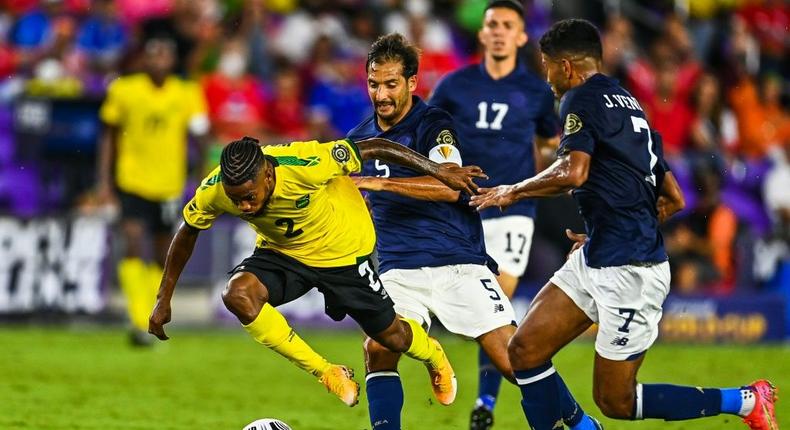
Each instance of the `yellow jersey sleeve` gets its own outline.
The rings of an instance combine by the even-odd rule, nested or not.
[[[186,223],[195,228],[203,230],[208,229],[212,226],[214,222],[224,211],[220,207],[219,201],[224,195],[221,188],[219,167],[202,181],[200,186],[196,190],[195,195],[185,206],[183,210],[183,216]]]
[[[106,97],[100,108],[99,115],[101,120],[107,124],[116,126],[121,124],[124,118],[124,111],[123,104],[124,90],[123,79],[116,79],[109,85]]]
[[[294,142],[290,144],[264,147],[264,153],[275,158],[280,166],[294,166],[307,167],[301,171],[306,185],[320,186],[325,184],[333,178],[360,172],[362,167],[362,160],[357,146],[349,139],[327,142],[310,141],[306,142]]]
[[[187,106],[189,107],[188,116],[191,118],[198,115],[206,115],[208,110],[206,101],[202,89],[196,82],[189,81],[185,83],[186,100],[188,101]]]

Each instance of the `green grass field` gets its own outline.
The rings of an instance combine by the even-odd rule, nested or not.
[[[250,340],[241,330],[213,331],[171,331],[171,340],[150,350],[133,349],[126,344],[125,333],[118,329],[7,329],[0,329],[0,429],[97,429],[105,430],[128,429],[239,430],[254,419],[272,416],[283,420],[297,430],[369,429],[364,394],[359,406],[348,408],[323,390],[322,386],[277,355]],[[760,377],[767,377],[786,390],[790,390],[790,349],[786,346],[732,346],[722,347],[658,345],[650,352],[641,373],[641,380],[712,386],[736,386]],[[405,358],[400,366],[406,393],[404,424],[405,429],[467,429],[468,413],[476,393],[476,345],[451,336],[440,336],[459,377],[459,395],[455,404],[447,408],[432,402],[425,369]],[[580,343],[571,345],[554,360],[557,367],[586,410],[600,416],[591,399],[592,343]],[[304,337],[331,360],[348,364],[357,369],[357,381],[364,381],[360,334],[352,332],[303,332]],[[608,430],[631,429],[746,429],[737,418],[727,416],[689,422],[648,421],[633,423],[602,420]],[[517,389],[505,385],[496,411],[497,429],[528,429],[518,403]],[[778,422],[790,426],[790,398],[779,403]]]

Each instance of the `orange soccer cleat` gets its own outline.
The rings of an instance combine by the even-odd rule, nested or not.
[[[352,379],[354,375],[353,370],[341,365],[331,365],[328,370],[323,373],[318,381],[323,384],[329,392],[334,394],[344,403],[349,407],[353,407],[358,403],[359,391],[359,384]]]
[[[743,421],[753,430],[779,430],[779,426],[775,416],[775,404],[778,400],[777,393],[778,389],[767,380],[757,380],[750,385],[745,387],[753,392],[755,397],[755,404],[751,413],[744,417]]]
[[[454,402],[457,392],[457,381],[452,367],[447,357],[438,341],[431,337],[429,341],[434,343],[436,347],[441,353],[440,359],[435,362],[424,362],[431,378],[432,389],[437,400],[443,405],[449,405]]]

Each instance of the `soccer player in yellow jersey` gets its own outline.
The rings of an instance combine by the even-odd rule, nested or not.
[[[109,87],[107,96],[100,110],[100,116],[106,127],[99,152],[98,187],[99,199],[107,203],[119,200],[121,208],[121,228],[125,246],[124,256],[118,267],[119,282],[126,299],[128,312],[133,328],[131,340],[134,344],[143,345],[151,343],[146,333],[150,310],[155,300],[156,290],[152,288],[161,277],[167,247],[180,217],[179,211],[187,174],[187,140],[188,130],[200,136],[208,130],[205,102],[198,85],[183,80],[171,74],[175,59],[175,45],[171,39],[151,39],[144,46],[145,72],[117,78]],[[150,241],[154,244],[153,263],[145,263],[143,245]]]
[[[405,147],[385,139],[370,139],[354,143],[349,139],[330,142],[294,142],[287,145],[260,147],[255,139],[245,138],[231,143],[223,149],[219,166],[202,183],[183,211],[184,219],[170,246],[155,308],[150,318],[149,331],[162,340],[168,339],[163,327],[171,318],[170,303],[178,277],[190,256],[200,231],[210,228],[219,215],[226,213],[246,220],[257,233],[257,247],[253,254],[234,268],[222,298],[226,306],[255,340],[279,353],[313,375],[347,405],[352,406],[358,402],[359,385],[352,379],[353,373],[346,367],[332,364],[314,351],[298,336],[275,307],[297,299],[315,287],[324,295],[327,315],[338,321],[348,315],[360,325],[366,334],[391,350],[425,362],[431,372],[435,395],[456,390],[454,373],[440,345],[416,321],[398,317],[370,259],[376,240],[373,224],[361,194],[348,175],[360,171],[363,159],[376,159],[408,167],[421,174],[433,176],[452,188],[472,193],[476,188],[471,178],[485,176],[477,166],[462,167],[435,163]]]

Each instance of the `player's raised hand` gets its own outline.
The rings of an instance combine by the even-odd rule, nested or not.
[[[571,249],[567,255],[565,259],[569,258],[572,253],[578,249],[583,246],[587,239],[587,235],[585,234],[572,232],[570,229],[566,229],[565,231],[568,238],[574,242]]]
[[[149,327],[148,332],[154,335],[161,340],[167,340],[170,338],[165,334],[164,325],[171,321],[171,307],[169,301],[159,299],[156,304],[149,319]]]
[[[440,165],[435,178],[442,182],[450,188],[457,191],[464,191],[472,195],[476,194],[479,187],[474,183],[473,178],[479,178],[488,179],[488,176],[484,173],[480,167],[472,165],[462,167],[452,163],[444,163]]]
[[[493,188],[478,188],[478,195],[474,195],[471,197],[470,206],[475,207],[479,211],[491,207],[499,207],[502,212],[516,201],[515,188],[513,185],[501,185]]]

